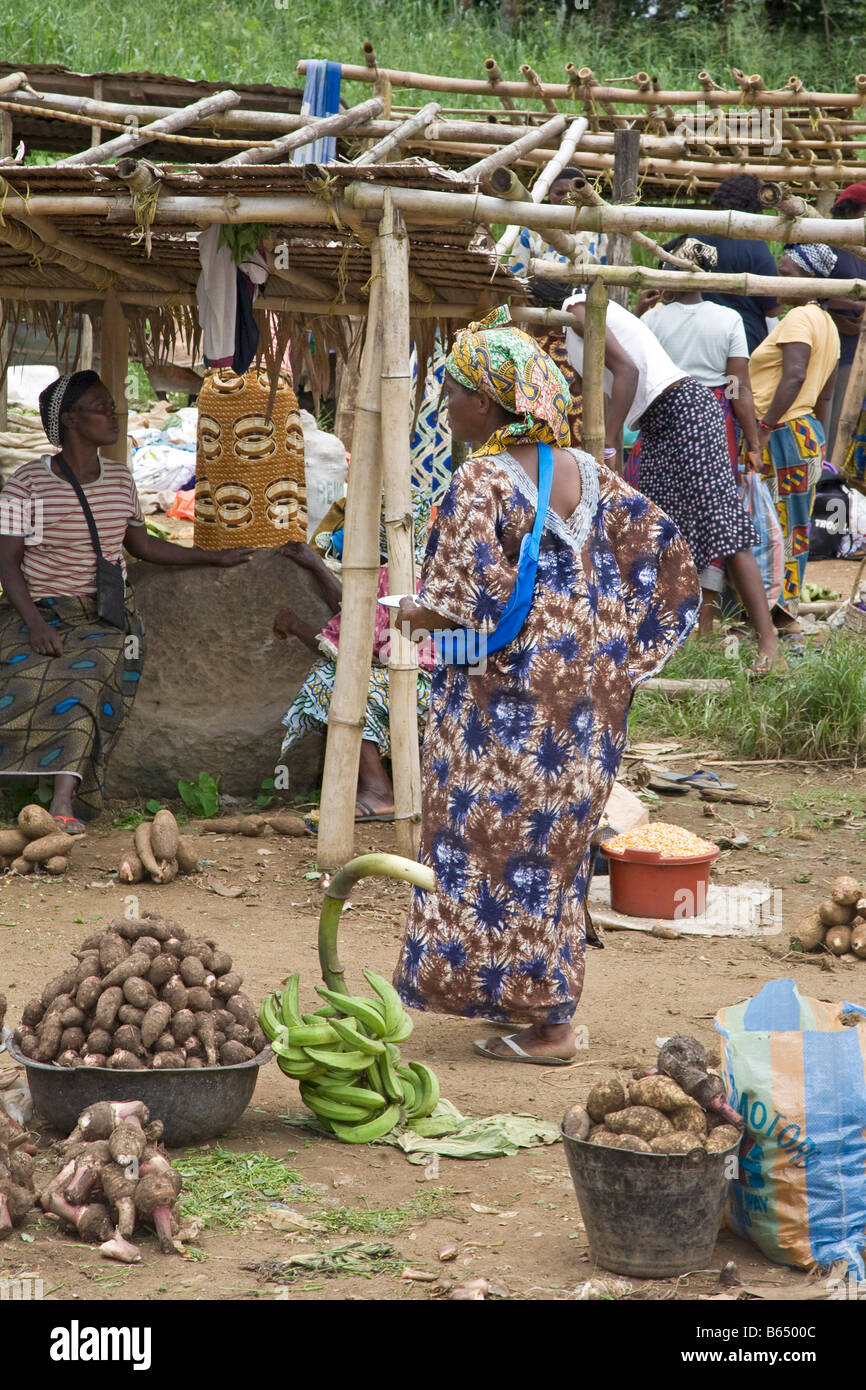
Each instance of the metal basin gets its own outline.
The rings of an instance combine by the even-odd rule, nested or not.
[[[39,1063],[23,1056],[9,1039],[6,1048],[15,1061],[24,1066],[35,1107],[52,1127],[69,1134],[83,1108],[100,1101],[141,1100],[148,1108],[151,1119],[159,1118],[164,1124],[164,1142],[169,1148],[201,1143],[221,1135],[238,1120],[250,1102],[257,1083],[258,1069],[274,1056],[269,1046],[245,1063],[227,1066],[180,1069],[123,1071],[104,1068],[83,1067],[69,1068]]]

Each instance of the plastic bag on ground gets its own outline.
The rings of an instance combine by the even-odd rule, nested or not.
[[[737,1176],[731,1184],[729,1222],[734,1232],[751,1240],[774,1262],[803,1268],[843,1261],[860,1280],[864,1277],[863,1249],[866,1244],[866,1030],[866,1010],[851,1003],[829,1003],[800,995],[792,978],[770,981],[752,1000],[722,1009],[714,1022],[724,1039],[723,1066],[731,1103],[746,1121]]]

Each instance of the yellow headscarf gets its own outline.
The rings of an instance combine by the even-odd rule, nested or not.
[[[507,307],[502,306],[458,334],[445,364],[446,372],[460,384],[473,391],[484,390],[505,409],[518,418],[497,430],[475,453],[489,455],[507,451],[511,443],[541,442],[567,448],[571,439],[568,415],[570,392],[564,377],[552,359],[533,338],[513,325]]]

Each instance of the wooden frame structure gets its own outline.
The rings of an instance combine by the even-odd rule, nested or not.
[[[658,269],[588,262],[576,232],[607,232],[654,249],[654,235],[687,231],[777,241],[824,241],[863,250],[866,218],[845,222],[817,215],[808,198],[861,172],[847,163],[859,127],[866,134],[866,77],[857,79],[853,94],[809,94],[800,86],[768,93],[757,78],[733,94],[702,83],[698,93],[664,93],[638,73],[633,89],[605,88],[584,70],[569,72],[567,84],[544,85],[528,67],[521,83],[505,83],[494,62],[480,82],[381,70],[368,46],[364,69],[344,68],[344,78],[373,84],[374,95],[331,117],[315,120],[295,112],[243,106],[234,87],[200,96],[183,108],[35,91],[19,71],[0,76],[0,112],[8,112],[0,158],[0,345],[28,317],[46,327],[80,311],[102,328],[103,371],[123,411],[127,353],[166,359],[178,334],[196,335],[197,232],[212,224],[260,223],[272,278],[255,311],[279,319],[278,341],[290,336],[305,346],[308,368],[335,349],[345,357],[361,348],[345,528],[343,622],[326,752],[317,858],[326,869],[346,861],[353,852],[354,806],[376,605],[382,487],[392,588],[405,593],[414,588],[408,446],[411,414],[408,356],[411,337],[423,359],[435,340],[507,299],[518,323],[565,324],[569,315],[525,306],[526,286],[501,264],[516,225],[538,230],[569,260],[532,269],[590,287],[585,331],[585,444],[600,458],[604,440],[603,360],[606,287],[664,285],[813,298],[817,282]],[[735,167],[785,178],[764,215],[603,200],[597,189],[573,187],[574,203],[550,207],[542,199],[562,166],[574,157],[590,172],[611,169],[617,134],[630,122],[638,129],[641,191],[675,192],[684,159],[695,188],[712,186],[731,169],[727,154],[713,161],[670,132],[674,117],[699,98],[712,107],[783,110],[795,125],[808,112],[827,125],[826,157],[817,152],[806,179],[797,177],[801,131],[788,134],[789,157],[762,164],[748,143]],[[420,776],[415,708],[416,651],[396,633],[389,658],[397,845],[410,858],[417,850],[420,821]],[[13,152],[15,112],[73,119],[88,142],[49,167],[21,164]],[[488,109],[399,108],[392,95],[398,87],[498,99],[506,118],[499,122]],[[284,163],[288,154],[330,131],[338,136],[340,158],[328,167]],[[209,162],[185,165],[139,157],[187,136],[207,148]],[[821,293],[866,298],[866,281],[821,280]],[[534,101],[541,109],[517,111],[516,100]],[[112,139],[104,145],[90,143],[95,129]],[[523,179],[542,170],[532,190]]]

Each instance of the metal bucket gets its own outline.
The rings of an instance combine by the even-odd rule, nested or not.
[[[23,1056],[9,1039],[7,1050],[25,1069],[35,1108],[52,1127],[68,1134],[74,1127],[80,1112],[90,1105],[102,1101],[141,1100],[148,1108],[151,1119],[159,1118],[164,1124],[164,1142],[169,1148],[202,1143],[223,1133],[241,1117],[255,1090],[259,1068],[274,1056],[269,1046],[248,1062],[227,1066],[180,1069],[126,1071],[89,1067],[68,1068],[39,1063]]]

